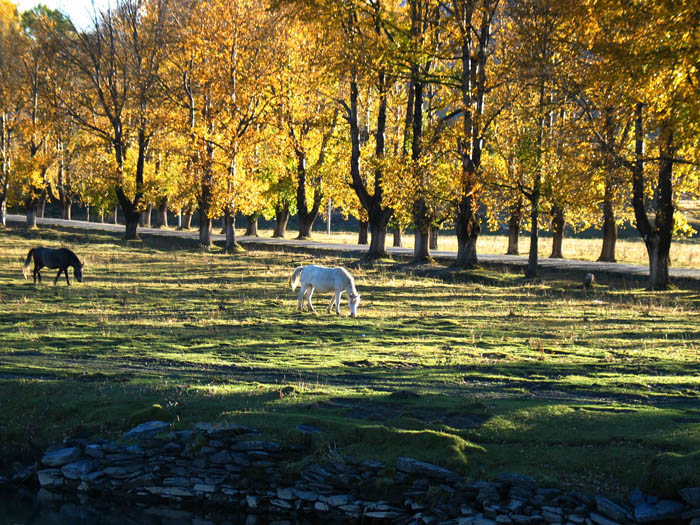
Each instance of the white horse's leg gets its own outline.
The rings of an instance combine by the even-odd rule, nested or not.
[[[313,306],[311,301],[314,289],[314,288],[311,284],[308,288],[307,302],[309,309],[310,312],[317,313]]]
[[[298,310],[299,312],[303,312],[303,299],[305,294],[306,288],[302,285],[300,288],[298,298]]]
[[[328,315],[329,314],[330,314],[336,299],[335,295],[333,295],[327,308]]]
[[[334,297],[335,301],[336,311],[337,315],[340,315],[340,304],[341,300],[342,290],[336,292]]]

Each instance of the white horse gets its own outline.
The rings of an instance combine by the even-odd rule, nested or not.
[[[327,308],[329,314],[335,304],[336,314],[340,315],[340,302],[341,294],[345,291],[349,298],[350,317],[356,317],[360,300],[360,296],[355,286],[354,279],[346,269],[342,267],[330,268],[318,265],[298,266],[290,277],[290,287],[293,291],[297,286],[301,286],[298,298],[298,310],[303,312],[303,302],[305,295],[309,310],[316,313],[311,301],[314,290],[321,292],[335,292]]]

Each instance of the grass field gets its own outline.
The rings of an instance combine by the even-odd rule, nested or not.
[[[306,446],[311,460],[348,455],[382,460],[391,467],[396,456],[407,455],[446,466],[478,479],[505,471],[529,474],[547,484],[618,495],[642,482],[651,465],[684,464],[648,481],[659,491],[700,483],[697,451],[700,447],[700,291],[690,289],[650,292],[611,282],[584,292],[576,279],[527,281],[518,275],[481,270],[416,277],[389,262],[352,269],[362,297],[358,318],[340,317],[325,315],[326,297],[315,297],[320,316],[296,313],[296,295],[289,290],[288,279],[296,264],[349,264],[353,261],[295,253],[247,252],[231,256],[216,252],[203,253],[184,242],[151,238],[124,245],[117,235],[55,229],[27,230],[13,226],[0,231],[0,463],[29,462],[49,444],[66,436],[112,437],[138,423],[158,417],[184,427],[198,421],[229,421],[260,427],[267,438]],[[43,286],[22,279],[20,265],[29,248],[38,244],[71,246],[85,261],[85,282],[52,286],[54,272],[45,269]],[[302,423],[323,431],[309,436],[295,429]]]

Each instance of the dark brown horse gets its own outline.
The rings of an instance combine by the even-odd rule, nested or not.
[[[41,277],[40,270],[44,267],[52,269],[59,269],[54,282],[55,286],[62,272],[65,273],[67,283],[70,284],[67,268],[71,266],[74,268],[74,275],[78,282],[82,282],[82,272],[83,264],[71,249],[63,248],[56,249],[44,247],[38,247],[30,250],[27,256],[22,269],[26,280],[28,277],[29,266],[33,257],[34,264],[33,275],[35,285],[38,278],[41,283]]]

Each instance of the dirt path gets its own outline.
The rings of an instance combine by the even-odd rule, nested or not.
[[[563,259],[540,258],[538,264],[543,271],[560,271],[584,274],[590,272],[596,275],[605,274],[625,279],[644,280],[648,278],[649,271],[648,266]],[[284,239],[238,236],[236,241],[249,248],[264,249],[280,249],[291,248],[340,253],[361,253],[367,250],[367,246],[355,244],[341,244],[325,243],[308,240]],[[36,223],[87,230],[124,232],[124,225],[49,218],[38,218]],[[495,254],[479,254],[479,262],[486,265],[516,268],[525,268],[527,264],[527,257]],[[198,239],[198,232],[139,227],[138,232],[143,234],[190,239]],[[700,270],[689,268],[670,268],[671,280],[686,280],[700,286]],[[434,259],[448,263],[456,258],[456,252],[440,251],[431,251]],[[395,257],[408,258],[413,254],[411,249],[405,248],[388,247],[387,251]],[[7,222],[26,223],[26,218],[22,215],[7,215]],[[226,239],[223,235],[213,234],[213,240],[218,241]]]

